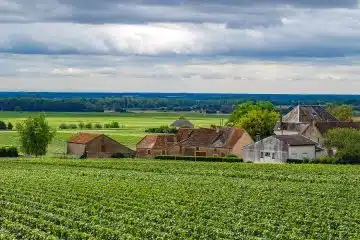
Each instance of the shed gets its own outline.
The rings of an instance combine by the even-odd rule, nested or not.
[[[194,124],[188,120],[186,119],[179,119],[175,121],[169,126],[173,127],[178,128],[194,128]]]
[[[111,138],[103,134],[79,133],[68,140],[67,145],[67,155],[76,155],[81,157],[92,158],[99,158],[122,157],[135,157],[135,151],[131,149]]]

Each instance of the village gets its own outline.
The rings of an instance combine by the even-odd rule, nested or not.
[[[76,155],[82,158],[130,157],[153,159],[159,156],[170,156],[217,157],[226,157],[231,156],[241,159],[245,162],[266,163],[285,163],[291,160],[295,160],[316,159],[321,157],[332,156],[336,155],[336,149],[329,149],[324,146],[325,138],[327,132],[334,129],[344,128],[360,130],[360,122],[346,121],[339,120],[327,111],[324,107],[316,105],[298,105],[285,115],[280,117],[273,130],[273,135],[260,139],[257,135],[254,140],[247,131],[241,128],[226,126],[213,126],[206,128],[195,128],[189,119],[179,119],[170,125],[178,130],[175,134],[159,134],[147,135],[136,144],[136,150],[133,150],[121,143],[103,134],[95,134],[82,132],[72,137],[67,144],[67,155]]]

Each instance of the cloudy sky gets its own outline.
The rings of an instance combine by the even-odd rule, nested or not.
[[[360,93],[360,2],[356,0],[148,0],[0,0],[0,91],[66,91],[147,92],[214,92],[249,93]]]

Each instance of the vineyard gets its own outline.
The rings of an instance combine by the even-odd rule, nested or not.
[[[18,160],[1,160],[0,177],[0,239],[360,239],[360,166],[306,165],[268,165],[237,163],[210,163],[133,160],[99,160],[22,159]]]

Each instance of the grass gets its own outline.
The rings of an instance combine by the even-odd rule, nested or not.
[[[213,124],[219,124],[221,118],[228,118],[224,115],[204,115],[197,113],[162,113],[150,112],[148,113],[43,113],[45,114],[50,125],[54,128],[58,128],[63,123],[69,124],[73,123],[77,124],[81,122],[88,123],[99,123],[103,124],[113,121],[119,122],[119,124],[123,126],[119,129],[113,130],[78,130],[59,130],[54,141],[49,147],[49,155],[57,154],[65,151],[66,145],[66,141],[74,134],[80,131],[99,133],[103,133],[113,138],[123,144],[135,150],[136,143],[142,139],[146,134],[144,129],[152,127],[158,127],[162,125],[169,125],[181,115],[185,116],[190,120],[198,127],[208,127]],[[24,112],[0,112],[0,120],[13,123],[14,127],[19,122],[25,120],[27,117],[36,115],[40,113]],[[16,131],[10,132],[0,132],[0,146],[7,145],[13,145],[18,146],[18,137]]]
[[[304,165],[277,165],[213,163],[137,160],[65,160],[44,158],[38,159],[1,160],[0,177],[0,239],[89,239],[360,239],[360,166]]]

